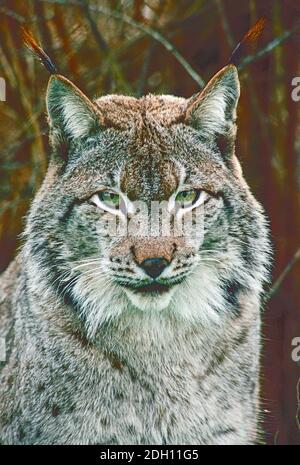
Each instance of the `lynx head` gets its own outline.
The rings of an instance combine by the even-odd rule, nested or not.
[[[238,311],[239,293],[256,285],[262,271],[263,255],[255,256],[257,239],[262,223],[260,208],[252,197],[242,176],[239,164],[234,154],[236,112],[239,95],[239,83],[236,68],[228,64],[209,82],[203,91],[189,99],[163,95],[148,95],[139,99],[126,96],[110,95],[92,101],[63,76],[53,75],[50,79],[47,95],[47,105],[53,154],[45,181],[33,204],[26,228],[30,253],[39,270],[39,276],[87,322],[89,331],[93,334],[101,324],[126,312],[170,315],[189,320],[217,319]],[[153,219],[158,210],[162,212],[162,221]],[[160,227],[164,220],[170,229]],[[185,227],[177,229],[180,222]]]

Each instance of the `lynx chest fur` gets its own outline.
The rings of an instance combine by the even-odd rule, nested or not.
[[[150,95],[140,99],[114,95],[103,97],[93,102],[63,76],[52,75],[46,96],[53,153],[45,180],[34,200],[27,218],[23,250],[3,275],[0,291],[0,336],[6,341],[6,358],[0,365],[0,441],[5,444],[252,444],[259,438],[259,390],[260,304],[267,275],[269,242],[263,211],[249,190],[234,151],[239,84],[235,66],[229,65],[220,71],[201,92],[190,99]]]

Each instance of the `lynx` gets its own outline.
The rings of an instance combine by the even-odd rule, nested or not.
[[[240,92],[237,68],[228,64],[216,74],[201,92],[188,99],[167,95],[148,95],[138,99],[130,96],[110,95],[92,101],[64,76],[54,73],[50,78],[46,97],[52,154],[45,179],[31,206],[27,219],[22,250],[2,276],[0,298],[0,336],[5,340],[6,356],[1,365],[0,441],[4,444],[253,444],[260,440],[259,371],[260,367],[261,327],[260,309],[265,283],[268,279],[269,247],[267,223],[262,208],[250,192],[235,154],[236,112]],[[135,231],[119,234],[110,225],[118,225],[126,218],[132,222],[139,213],[138,202],[149,207],[154,202],[167,204],[165,212],[171,224],[196,212],[203,222],[197,226],[193,219],[181,234]],[[191,234],[196,227],[203,228],[202,234]]]

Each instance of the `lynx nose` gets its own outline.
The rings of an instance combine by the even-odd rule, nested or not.
[[[140,265],[147,274],[154,279],[158,277],[163,271],[167,266],[169,263],[167,260],[162,257],[157,257],[159,258],[149,258],[144,260]]]

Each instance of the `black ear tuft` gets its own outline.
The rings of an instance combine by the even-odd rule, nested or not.
[[[57,68],[52,60],[35,40],[32,34],[27,28],[23,27],[22,26],[22,31],[23,39],[24,43],[29,50],[38,58],[49,72],[51,74],[58,74],[58,72]]]
[[[251,54],[251,48],[254,46],[261,35],[265,27],[266,21],[265,17],[261,17],[251,28],[244,36],[235,48],[231,55],[230,59],[228,64],[233,64],[237,66],[241,58],[249,53],[249,48]]]

